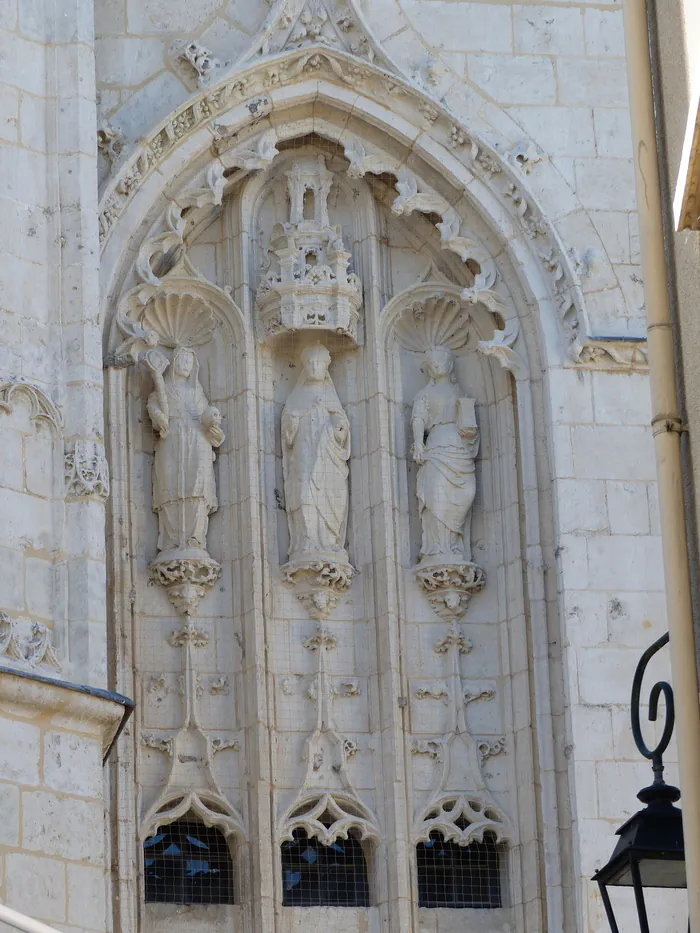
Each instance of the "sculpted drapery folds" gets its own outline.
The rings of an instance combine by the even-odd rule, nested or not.
[[[411,421],[414,439],[413,457],[420,466],[417,478],[417,491],[422,529],[421,563],[471,561],[470,533],[464,529],[474,501],[476,490],[475,461],[479,446],[479,432],[475,417],[474,400],[460,396],[460,388],[453,373],[454,359],[450,350],[440,347],[426,351],[425,370],[431,382],[418,393],[414,401]]]
[[[324,345],[317,343],[304,350],[301,356],[303,371],[284,408],[282,416],[282,437],[285,495],[290,537],[289,562],[318,559],[348,561],[345,546],[348,511],[348,462],[350,455],[349,423],[328,371],[332,357]]]
[[[195,556],[197,551],[205,558],[209,515],[218,508],[213,465],[215,447],[219,447],[225,439],[222,429],[220,411],[209,404],[199,380],[199,361],[191,348],[179,347],[175,351],[172,363],[158,350],[149,351],[146,360],[153,375],[154,389],[148,400],[148,411],[158,439],[156,446],[153,491],[153,508],[159,516],[159,561],[171,554],[178,557]]]

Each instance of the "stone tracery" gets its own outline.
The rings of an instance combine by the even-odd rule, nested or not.
[[[303,348],[310,349],[312,341],[320,337],[333,351],[323,355],[326,368],[323,381],[325,386],[329,355],[333,360],[333,404],[325,409],[328,416],[334,413],[340,422],[331,429],[341,431],[336,443],[347,454],[351,469],[358,468],[365,439],[353,444],[352,458],[349,447],[349,412],[352,405],[370,405],[386,391],[392,402],[409,410],[417,392],[423,387],[425,381],[407,377],[401,395],[389,378],[392,364],[379,363],[375,374],[369,361],[379,338],[390,330],[394,336],[395,346],[415,360],[431,346],[456,351],[462,360],[467,353],[475,371],[492,372],[487,356],[493,356],[496,363],[514,372],[519,365],[519,377],[526,378],[525,349],[514,309],[492,258],[480,242],[478,235],[449,213],[439,195],[414,173],[400,179],[399,199],[392,195],[388,207],[399,201],[400,211],[394,211],[388,222],[412,224],[411,212],[440,211],[441,237],[429,243],[430,256],[452,272],[450,276],[428,275],[429,281],[413,286],[403,295],[390,278],[383,284],[394,297],[383,309],[375,294],[380,266],[360,251],[356,243],[371,239],[364,227],[363,237],[343,243],[339,236],[332,236],[338,219],[322,212],[327,203],[323,186],[333,179],[324,178],[324,173],[340,176],[337,162],[327,157],[323,164],[316,158],[277,151],[276,143],[282,141],[283,133],[265,128],[266,138],[251,136],[222,152],[222,159],[235,150],[240,168],[232,161],[229,179],[235,178],[245,191],[260,192],[263,181],[246,181],[248,171],[262,172],[264,176],[273,169],[286,179],[285,188],[298,191],[298,202],[288,214],[274,242],[260,236],[254,207],[256,195],[246,195],[245,207],[240,209],[241,227],[236,227],[227,213],[227,249],[232,249],[231,243],[245,240],[272,246],[272,265],[260,274],[260,264],[250,260],[256,249],[242,248],[243,257],[229,262],[227,275],[216,277],[217,289],[237,289],[236,296],[246,313],[245,353],[254,354],[261,374],[259,388],[261,399],[252,403],[256,408],[243,408],[248,414],[240,418],[250,431],[250,411],[255,410],[267,451],[274,449],[282,473],[290,474],[282,468],[282,460],[295,447],[285,447],[286,421],[280,410],[292,399],[294,378],[290,382],[287,370],[298,367]],[[340,505],[340,522],[331,523],[335,530],[328,540],[312,541],[324,547],[306,550],[307,563],[296,559],[300,551],[296,523],[296,497],[280,484],[272,469],[264,469],[259,489],[265,503],[269,501],[276,480],[275,499],[277,512],[286,511],[278,520],[290,527],[289,549],[284,538],[275,537],[272,520],[264,533],[272,597],[262,610],[276,626],[297,618],[283,591],[276,587],[279,579],[294,583],[293,597],[304,609],[302,616],[325,621],[332,611],[341,616],[339,595],[348,594],[353,576],[352,599],[343,602],[342,614],[362,619],[361,603],[372,607],[366,563],[361,566],[367,580],[356,574],[348,559],[345,522],[353,509],[368,509],[369,503],[389,501],[396,471],[407,468],[392,466],[382,491],[384,499],[377,498],[377,474],[371,470],[373,491],[354,483],[349,497],[346,479],[333,496],[333,502]],[[310,734],[318,734],[307,751],[304,772],[310,769],[311,779],[299,802],[299,787],[306,783],[280,755],[276,765],[280,770],[279,806],[277,810],[281,835],[286,839],[291,826],[301,827],[311,810],[320,807],[317,815],[322,816],[330,808],[323,795],[333,799],[340,812],[339,820],[350,819],[349,825],[358,825],[358,820],[366,819],[374,834],[380,835],[381,814],[376,819],[358,796],[348,790],[346,765],[362,774],[362,782],[376,788],[361,796],[374,806],[381,780],[379,762],[372,763],[372,755],[356,754],[355,734],[331,719],[330,711],[334,696],[334,683],[325,669],[315,673],[315,702],[322,724]],[[477,832],[479,822],[490,825],[489,831],[501,831],[501,838],[515,838],[504,830],[507,822],[503,809],[495,805],[480,774],[479,743],[472,739],[465,722],[442,734],[436,728],[437,738],[411,738],[409,746],[413,760],[424,759],[428,765],[435,761],[451,768],[448,778],[440,782],[442,796],[431,804],[452,813],[448,803],[463,800],[458,809],[469,817]],[[178,209],[164,218],[165,232],[151,237],[151,246],[143,246],[141,264],[149,289],[162,289],[175,277],[189,280],[191,287],[203,295],[206,286],[193,263],[191,246],[195,244],[200,231],[217,215],[221,191],[217,195],[213,193],[202,196],[202,208],[196,205],[197,196],[184,193],[178,197]],[[465,512],[463,561],[457,560],[457,542],[451,542],[448,566],[437,571],[433,566],[414,576],[438,616],[449,621],[463,614],[470,596],[484,587],[486,571],[468,559],[469,534],[466,525],[472,505],[469,501]],[[134,303],[131,317],[143,331],[134,333],[127,351],[140,359],[150,350],[146,337],[152,328]],[[352,300],[357,308],[357,327],[337,325],[341,319],[341,302],[336,302],[338,281],[342,285],[355,286]],[[361,677],[345,676],[343,682],[353,683],[351,695],[360,697],[352,704],[355,717],[370,700],[370,691],[363,688],[364,670],[360,664],[351,671]],[[283,297],[278,290],[282,276],[279,266],[285,261],[289,262],[288,290],[289,306],[297,316],[282,317]],[[453,686],[454,673],[448,675],[449,711],[467,702],[463,683]],[[466,387],[458,393],[460,398],[477,398],[482,405],[487,400],[482,390],[467,388],[464,366],[459,370],[459,381]],[[307,198],[307,214],[304,218],[304,177],[305,173],[319,183],[314,190],[313,211]],[[296,695],[289,685],[291,679],[300,676],[295,669],[287,671],[281,690],[291,705]],[[383,154],[371,163],[373,169],[390,172],[396,163]],[[420,617],[419,601],[401,606],[401,619]],[[203,345],[202,353],[212,362],[219,335],[213,332],[211,342]],[[327,260],[333,251],[343,254],[339,275]],[[356,168],[345,176],[359,185],[366,185],[362,171]],[[239,283],[239,279],[255,284],[261,280],[255,299]],[[352,527],[349,542],[357,549],[364,531]],[[350,281],[351,268],[360,268],[365,288],[364,295],[359,281]],[[245,486],[246,479],[227,468],[227,479]],[[210,363],[209,378],[220,378],[221,363]],[[381,619],[377,615],[378,626],[393,626],[390,609]],[[248,643],[255,638],[255,626],[249,625],[241,635]],[[477,690],[475,696],[488,698],[494,695],[490,687]],[[277,413],[265,409],[267,396],[274,399]],[[271,321],[273,326],[263,326],[256,332],[251,329],[256,322]],[[381,404],[370,416],[380,422],[383,416]],[[416,498],[408,498],[409,508],[417,515]],[[321,647],[318,662],[326,664],[326,649]],[[453,265],[445,266],[446,253],[454,253]],[[193,190],[207,191],[199,180],[192,183]],[[393,442],[385,440],[386,448],[395,457]],[[374,157],[374,150],[366,146],[364,158]],[[248,405],[250,401],[244,393],[237,405]],[[315,303],[313,314],[298,314]],[[267,647],[273,657],[279,658],[277,647]],[[425,804],[424,822],[433,819]],[[455,691],[466,698],[452,701],[451,696]],[[260,344],[255,349],[249,339],[256,336]],[[500,735],[501,726],[494,724],[493,735]],[[473,418],[468,428],[474,433],[476,426]],[[250,215],[256,218],[250,226],[245,226]],[[439,252],[447,241],[451,244],[447,251]],[[319,781],[319,775],[329,775],[329,781]],[[192,204],[184,213],[179,204]],[[231,181],[226,181],[226,191],[232,192]],[[388,563],[391,582],[395,570]],[[297,802],[288,807],[290,794]],[[279,544],[279,559],[277,563],[275,544]],[[452,652],[447,650],[449,666],[452,662]],[[326,832],[328,828],[326,819],[320,822]],[[276,312],[269,314],[267,300]],[[232,194],[231,201],[237,205],[237,194]],[[486,417],[490,420],[496,417],[491,410]],[[255,488],[252,473],[247,480]],[[458,528],[452,532],[458,540],[460,533]],[[301,168],[294,173],[294,160]],[[514,804],[513,819],[519,818]],[[291,166],[288,179],[283,172]],[[249,169],[241,163],[249,159]],[[309,243],[312,235],[319,242]],[[416,811],[418,818],[422,812],[420,806]],[[425,226],[434,222],[431,216]],[[331,478],[329,487],[337,484]],[[318,551],[331,551],[328,556]],[[242,274],[231,271],[245,269]],[[358,266],[358,259],[367,264]],[[318,316],[318,307],[325,318]],[[471,769],[465,770],[465,760]],[[396,325],[392,330],[389,319]]]

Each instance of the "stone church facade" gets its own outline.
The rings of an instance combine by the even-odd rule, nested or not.
[[[580,933],[604,929],[603,909],[590,881],[647,778],[629,731],[629,690],[638,656],[666,629],[621,14],[615,1],[525,4],[494,0],[6,0],[0,11],[0,171],[2,276],[0,363],[0,765],[0,901],[65,931],[271,931]],[[670,931],[678,919],[667,902],[660,911]]]

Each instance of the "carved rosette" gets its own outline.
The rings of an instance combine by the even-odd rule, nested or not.
[[[188,558],[184,557],[157,559],[150,564],[150,580],[164,587],[172,604],[178,612],[189,616],[196,615],[199,603],[217,582],[221,574],[221,566],[209,556]]]
[[[311,618],[318,620],[326,620],[336,607],[340,599],[351,586],[354,570],[350,564],[326,559],[304,561],[300,560],[288,562],[281,568],[283,579],[297,587],[297,598],[307,609]]]
[[[486,583],[486,571],[471,561],[461,563],[440,563],[420,564],[415,569],[415,574],[418,584],[426,594],[431,606],[438,616],[449,623],[455,621],[465,614],[472,595],[481,591]]]

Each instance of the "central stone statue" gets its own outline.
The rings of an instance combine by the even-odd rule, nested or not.
[[[328,370],[331,360],[330,352],[319,342],[306,348],[301,355],[303,370],[284,407],[281,425],[285,498],[290,538],[289,564],[305,561],[341,562],[347,564],[348,558],[345,546],[348,512],[348,462],[350,455],[349,423]]]

